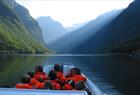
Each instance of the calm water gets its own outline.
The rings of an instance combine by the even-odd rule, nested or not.
[[[28,71],[33,70],[34,66],[39,65],[44,65],[54,63],[58,63],[62,62],[63,63],[67,62],[72,63],[76,66],[80,68],[86,76],[87,76],[105,93],[107,93],[107,95],[140,95],[139,89],[140,87],[140,58],[136,57],[120,56],[112,56],[102,55],[82,56],[57,56],[52,56],[54,57],[48,56],[43,56],[39,55],[41,56],[0,56],[0,86],[3,87],[14,87],[14,86],[19,80],[22,75],[23,75]]]

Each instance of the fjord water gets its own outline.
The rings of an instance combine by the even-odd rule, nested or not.
[[[42,65],[44,66],[48,64],[55,63],[72,63],[76,66],[80,68],[85,75],[90,79],[107,95],[140,95],[139,89],[140,85],[140,61],[139,57],[122,56],[102,55],[98,55],[94,54],[96,55],[62,55],[54,56],[38,55],[10,56],[0,56],[0,87],[14,87],[14,85],[18,82],[19,82],[21,76],[25,74],[28,70],[29,71],[33,70],[34,66],[38,65]]]

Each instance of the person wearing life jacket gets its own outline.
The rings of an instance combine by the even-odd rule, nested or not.
[[[60,84],[57,82],[57,76],[55,71],[50,71],[48,75],[48,77],[52,84],[54,89],[56,90],[60,90],[61,88]]]
[[[75,84],[74,80],[69,79],[71,80],[67,80],[63,87],[63,90],[73,90],[75,86]]]
[[[59,64],[55,64],[54,67],[54,71],[56,72],[57,78],[60,84],[63,85],[65,82],[66,78],[60,68],[60,65]]]
[[[26,73],[28,74],[27,75],[31,78],[30,83],[31,85],[35,85],[37,81],[35,78],[35,73],[30,71]]]
[[[57,76],[57,77],[61,77],[63,74],[63,73],[60,69],[60,65],[59,64],[55,64],[54,67],[54,71],[56,72]]]
[[[31,78],[27,76],[23,76],[22,78],[21,76],[21,81],[20,79],[21,83],[17,83],[16,86],[16,88],[21,89],[32,89],[32,85],[31,87],[30,82]]]
[[[46,80],[47,78],[46,72],[45,74],[43,71],[43,70],[42,66],[38,65],[40,66],[36,66],[35,69],[35,79],[37,80],[41,78],[41,79]]]
[[[86,78],[85,77],[81,75],[81,70],[78,68],[74,68],[70,69],[70,77],[67,78],[67,80],[71,79],[75,81],[76,84],[78,81],[86,81]]]
[[[42,78],[38,78],[38,80],[35,79],[35,75],[34,72],[28,72],[27,74],[30,78],[31,76],[30,84],[31,84],[33,88],[40,89],[44,88],[44,80]]]
[[[40,78],[36,81],[38,81],[35,85],[36,88],[39,89],[43,89],[45,84],[45,80],[41,78]]]

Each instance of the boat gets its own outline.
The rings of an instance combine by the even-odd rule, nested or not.
[[[0,88],[0,95],[87,95],[89,94],[85,91],[77,90],[49,90],[41,89],[43,90],[37,89],[24,89],[8,88]],[[87,80],[86,80],[85,84],[88,89],[89,89],[92,94],[93,95],[105,95],[93,82],[82,73],[82,75],[86,77]],[[62,69],[64,74],[67,75],[69,73],[70,69],[76,67],[72,64],[70,63],[66,63],[64,64],[60,64],[61,68]],[[47,65],[43,67],[43,71],[47,74],[49,73],[49,71],[53,69],[54,65],[55,64],[49,64],[51,65]]]

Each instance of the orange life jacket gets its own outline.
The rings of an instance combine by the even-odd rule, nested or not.
[[[70,77],[66,79],[66,81],[69,80],[74,80],[75,84],[76,83],[79,81],[86,81],[86,78],[81,75],[75,75],[72,77]]]
[[[80,75],[74,75],[74,80],[76,84],[78,81],[86,81],[86,78],[84,76]]]
[[[63,87],[64,90],[72,90],[74,88],[69,84],[65,84]]]
[[[16,86],[16,88],[23,89],[31,89],[33,87],[29,84],[17,83]]]
[[[32,85],[35,85],[38,81],[34,78],[33,77],[30,81],[31,86]]]
[[[47,78],[47,77],[46,73],[42,72],[38,72],[36,73],[35,74],[35,79],[38,80],[41,78],[44,80],[48,79]]]
[[[60,84],[56,82],[58,81],[56,80],[51,80],[53,87],[55,90],[60,90],[61,88]]]
[[[61,88],[60,84],[58,83],[53,83],[53,86],[55,90],[60,90]]]
[[[57,83],[57,80],[51,80],[52,83]]]
[[[61,78],[59,77],[64,76],[63,73],[64,72],[56,72],[57,78]]]
[[[34,88],[40,89],[44,88],[44,83],[36,82],[34,86],[36,87]]]
[[[44,83],[41,83],[34,78],[32,78],[30,82],[30,86],[31,85],[35,88],[39,89],[44,88]]]
[[[60,81],[63,83],[65,83],[65,82],[67,78],[65,76],[61,76],[63,77],[60,77]]]
[[[66,77],[64,76],[63,72],[58,72],[56,73],[57,75],[57,79],[62,83],[64,83],[66,81]]]

